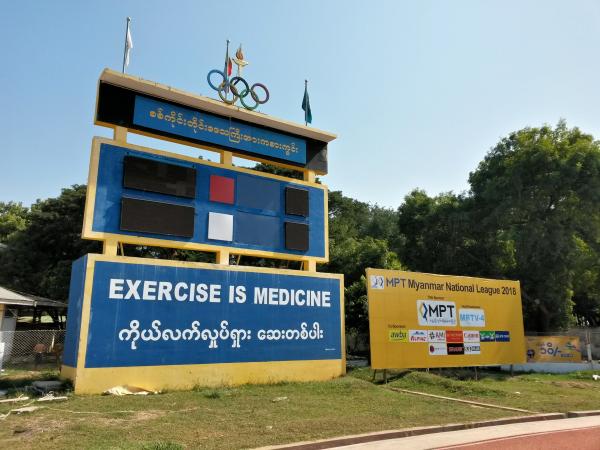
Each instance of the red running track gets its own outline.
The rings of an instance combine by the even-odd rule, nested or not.
[[[534,450],[543,449],[547,450],[556,449],[591,450],[600,450],[600,426],[595,426],[591,427],[566,430],[543,432],[481,441],[445,447],[440,447],[439,450],[504,450],[508,449],[513,450]]]

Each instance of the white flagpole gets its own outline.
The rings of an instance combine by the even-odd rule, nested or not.
[[[129,29],[131,18],[127,17],[126,31],[125,34],[124,53],[123,58],[122,73],[125,73],[125,69],[127,57],[127,53],[129,50],[128,45],[128,41]]]

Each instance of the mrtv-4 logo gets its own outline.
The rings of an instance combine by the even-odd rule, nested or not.
[[[417,300],[417,312],[419,324],[425,326],[457,326],[456,307],[455,302],[444,301],[422,300]]]

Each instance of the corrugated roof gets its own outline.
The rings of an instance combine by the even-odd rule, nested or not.
[[[48,306],[60,308],[68,307],[66,303],[32,295],[10,290],[0,286],[0,304],[13,305],[28,306],[32,307],[39,306]]]

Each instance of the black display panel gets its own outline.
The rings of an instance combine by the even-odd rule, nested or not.
[[[195,208],[176,204],[135,199],[133,198],[123,197],[121,201],[121,218],[120,229],[125,231],[142,232],[185,237],[189,238],[193,236],[194,230],[194,224]]]
[[[196,182],[196,172],[193,168],[181,166],[133,156],[124,156],[123,186],[127,188],[159,193],[188,198],[195,198]]]
[[[286,214],[302,216],[307,217],[309,213],[309,195],[308,190],[289,187],[286,187],[285,192],[285,212]]]
[[[309,229],[308,225],[303,223],[289,222],[285,222],[285,245],[288,250],[307,251],[309,244]]]

